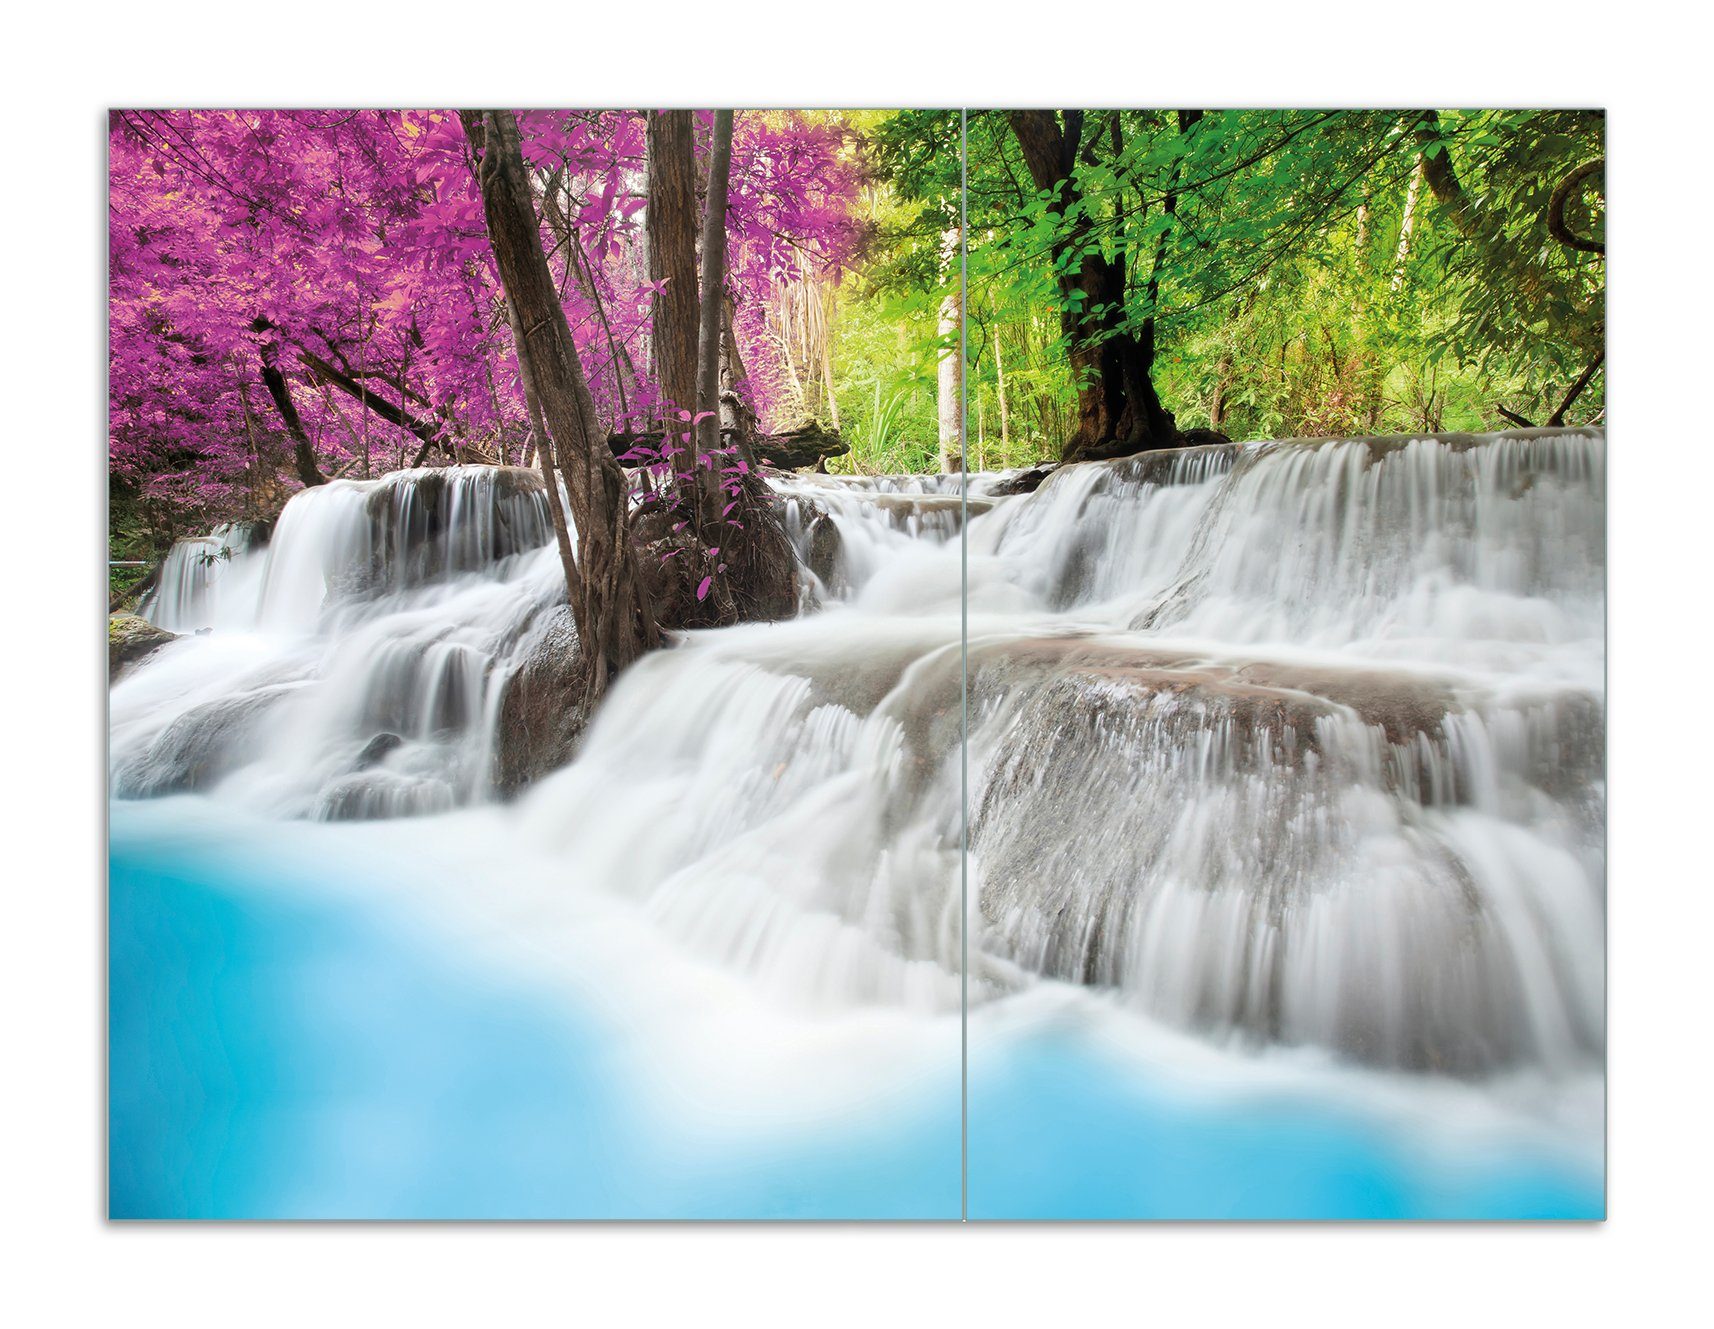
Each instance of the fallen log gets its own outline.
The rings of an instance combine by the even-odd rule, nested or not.
[[[813,422],[776,433],[759,433],[751,436],[751,448],[758,462],[781,470],[812,469],[820,461],[849,453],[849,445],[837,432],[827,430]],[[646,464],[651,458],[647,455],[637,456],[637,449],[659,449],[664,434],[654,432],[616,432],[609,435],[608,443],[615,457],[623,467],[633,468]],[[732,445],[741,437],[740,430],[727,428],[721,430],[722,444]]]

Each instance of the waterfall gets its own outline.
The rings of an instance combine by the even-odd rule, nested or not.
[[[854,600],[882,571],[891,569],[905,555],[956,540],[962,528],[966,501],[958,475],[842,477],[806,474],[773,481],[773,486],[784,500],[784,525],[821,599]],[[987,510],[986,500],[970,498],[970,511]]]
[[[198,632],[230,620],[220,611],[231,604],[240,618],[253,608],[253,587],[245,585],[254,575],[257,563],[251,556],[252,546],[262,544],[254,523],[244,522],[219,525],[208,535],[176,540],[162,565],[157,583],[139,602],[138,613],[157,626],[176,633]]]
[[[1009,496],[999,476],[878,478],[795,476],[772,481],[812,592],[794,621],[692,633],[619,677],[570,763],[503,810],[508,836],[565,864],[568,883],[630,902],[675,944],[792,1007],[957,1011],[967,933],[970,1001],[984,1007],[1046,982],[1086,985],[1151,1021],[1233,1048],[1306,1047],[1370,1067],[1479,1077],[1518,1067],[1573,1075],[1602,1058],[1604,737],[1603,440],[1578,431],[1216,446],[1059,468],[1035,493]],[[422,816],[497,797],[491,772],[501,697],[562,593],[540,486],[528,473],[459,467],[326,485],[293,497],[267,547],[236,552],[200,590],[175,572],[172,613],[216,631],[161,649],[112,693],[114,786],[122,797],[192,790],[283,817]],[[968,611],[968,807],[961,798],[965,607]],[[969,824],[969,914],[959,915],[964,812]]]
[[[1220,1038],[1319,1046],[1371,1064],[1472,1074],[1518,1064],[1566,1069],[1599,1064],[1603,1046],[1603,450],[1598,434],[1569,433],[1282,443],[1205,448],[1070,468],[971,526],[970,791],[973,948],[1047,976],[1110,987],[1154,1019]]]
[[[560,584],[541,479],[522,469],[464,466],[393,473],[380,481],[335,481],[292,497],[268,545],[239,553],[218,581],[206,580],[174,601],[181,622],[215,621],[218,630],[195,650],[173,649],[158,667],[115,690],[112,720],[114,792],[129,797],[214,789],[278,815],[342,819],[433,813],[483,797],[490,789],[494,697],[532,620],[551,607]],[[235,600],[239,583],[250,591],[246,603]]]

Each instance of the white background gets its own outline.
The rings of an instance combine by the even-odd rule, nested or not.
[[[805,4],[614,5],[592,19],[575,3],[388,6],[384,16],[350,3],[134,5],[122,13],[75,14],[65,2],[16,9],[9,18],[3,328],[0,643],[0,850],[1,1150],[0,1315],[13,1325],[590,1324],[1250,1324],[1473,1325],[1682,1323],[1707,1314],[1710,1098],[1705,1060],[1711,951],[1708,645],[1710,482],[1707,45],[1688,32],[1689,6],[1270,3]],[[1609,107],[1610,323],[1610,1220],[1602,1226],[1128,1226],[107,1226],[103,1216],[103,657],[97,633],[104,597],[105,107],[160,104],[659,105],[1592,105]]]

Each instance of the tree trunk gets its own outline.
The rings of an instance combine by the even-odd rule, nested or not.
[[[1233,359],[1230,349],[1223,349],[1217,363],[1215,384],[1211,396],[1208,411],[1210,428],[1217,431],[1223,430],[1227,407],[1227,396],[1233,376]]]
[[[818,294],[827,306],[823,313],[821,344],[821,365],[825,397],[832,429],[837,433],[841,427],[832,366],[833,314],[835,297],[832,288],[818,285]]]
[[[629,400],[634,396],[637,379],[635,367],[626,345],[615,334],[587,254],[583,247],[574,222],[558,197],[562,177],[557,171],[543,195],[544,212],[551,234],[566,253],[566,267],[569,278],[575,280],[600,322],[608,348],[613,376],[622,415],[629,416]]]
[[[1403,207],[1391,281],[1391,290],[1397,292],[1401,289],[1405,276],[1421,183],[1425,175],[1424,160],[1420,153],[1410,178]]]
[[[749,399],[748,374],[738,343],[735,328],[735,302],[729,290],[724,297],[721,349],[721,427],[723,435],[733,435],[745,445],[752,445],[760,430],[758,419]]]
[[[1089,241],[1092,218],[1080,209],[1074,219],[1058,228],[1050,248],[1060,294],[1061,323],[1073,376],[1078,385],[1078,423],[1061,454],[1066,461],[1118,456],[1152,448],[1172,446],[1179,440],[1173,417],[1161,403],[1152,383],[1153,311],[1145,324],[1148,345],[1125,328],[1126,271],[1122,249],[1110,262]],[[1009,113],[1010,124],[1035,187],[1052,192],[1062,212],[1069,212],[1081,192],[1074,173],[1081,149],[1083,112],[1066,110],[1061,118],[1048,110],[1016,110]],[[1157,248],[1155,293],[1165,249]]]
[[[556,454],[571,506],[577,538],[577,566],[567,588],[582,654],[588,666],[588,700],[601,695],[612,675],[659,642],[659,629],[646,601],[629,535],[628,494],[623,474],[609,451],[544,254],[516,121],[512,111],[460,112],[475,154],[488,234],[511,311],[520,373],[536,401],[541,423],[537,450]]]
[[[1009,459],[1009,415],[1006,388],[1006,382],[1003,361],[1001,327],[996,324],[994,338],[994,348],[1001,448],[1002,464]]]
[[[693,113],[687,109],[649,112],[647,128],[648,186],[646,222],[650,281],[662,284],[651,297],[651,322],[655,377],[660,393],[671,408],[692,413],[696,408],[698,303],[696,257],[696,176],[693,146]],[[670,426],[673,416],[664,416]]]
[[[690,456],[702,514],[710,517],[709,504],[719,511],[718,451],[720,447],[719,395],[720,345],[725,303],[726,211],[734,112],[717,109],[714,119],[702,235],[700,315],[696,346],[694,445]]]
[[[327,477],[320,471],[315,454],[291,395],[288,382],[278,366],[279,346],[277,341],[269,340],[260,347],[261,375],[264,385],[294,444],[294,465],[300,480],[307,488],[327,483]],[[252,325],[257,332],[267,331],[272,325],[264,318],[257,318]]]
[[[963,359],[959,343],[962,297],[961,283],[954,282],[939,305],[937,334],[942,344],[938,354],[937,379],[938,468],[942,474],[965,471],[962,411]],[[956,225],[942,234],[941,267],[943,275],[950,273],[960,247],[961,231]]]
[[[725,277],[727,200],[733,130],[733,111],[715,110],[701,248],[702,281],[698,348],[694,466],[700,533],[710,550],[719,621],[789,617],[797,607],[796,557],[782,525],[770,490],[755,469],[756,459],[741,436],[730,452],[722,451],[720,410],[721,342],[728,311]],[[721,467],[739,467],[723,476]]]
[[[535,446],[535,456],[538,461],[569,599],[574,606],[582,601],[581,575],[578,569],[565,513],[560,498],[560,488],[554,465],[554,450],[549,442],[541,404],[530,375],[521,373],[520,379]],[[522,346],[524,338],[514,307],[507,301],[507,314],[515,345]]]

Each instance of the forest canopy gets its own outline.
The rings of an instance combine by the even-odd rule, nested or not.
[[[414,464],[523,461],[530,427],[468,144],[454,111],[117,111],[110,121],[110,467],[116,533],[122,548],[158,548],[177,533],[277,509],[287,490],[336,476],[365,476]],[[920,205],[898,200],[868,154],[869,114],[743,112],[736,116],[726,217],[730,330],[745,404],[765,429],[819,421],[886,448],[926,421],[920,454],[876,457],[894,469],[933,465],[937,290],[914,290],[890,246],[905,244]],[[679,407],[663,399],[651,354],[651,308],[665,284],[651,277],[647,247],[646,114],[626,111],[529,112],[519,117],[523,151],[532,172],[543,244],[598,411],[611,430],[643,429]],[[711,115],[696,113],[693,134],[699,186],[705,182]],[[890,427],[874,428],[872,402],[891,406]]]
[[[1602,113],[1570,110],[1252,110],[981,111],[969,123],[970,434],[973,466],[1025,465],[1048,455],[1100,455],[1174,443],[1174,431],[1212,430],[1237,440],[1598,421],[1602,416],[1605,276]]]
[[[958,111],[744,112],[735,114],[728,195],[724,393],[763,434],[809,427],[841,440],[825,468],[855,473],[950,470],[960,465],[958,401],[968,389],[967,465],[989,469],[1196,441],[1600,421],[1604,405],[1603,116],[1573,110],[987,110],[968,113],[966,164]],[[114,556],[153,557],[179,533],[273,512],[297,486],[423,464],[527,461],[533,436],[469,144],[454,111],[118,111],[110,117],[110,467]],[[649,250],[650,112],[532,111],[517,118],[543,248],[600,421],[618,437],[644,436],[685,406],[662,388],[653,315],[674,297]],[[712,113],[690,118],[696,193],[706,187]]]

